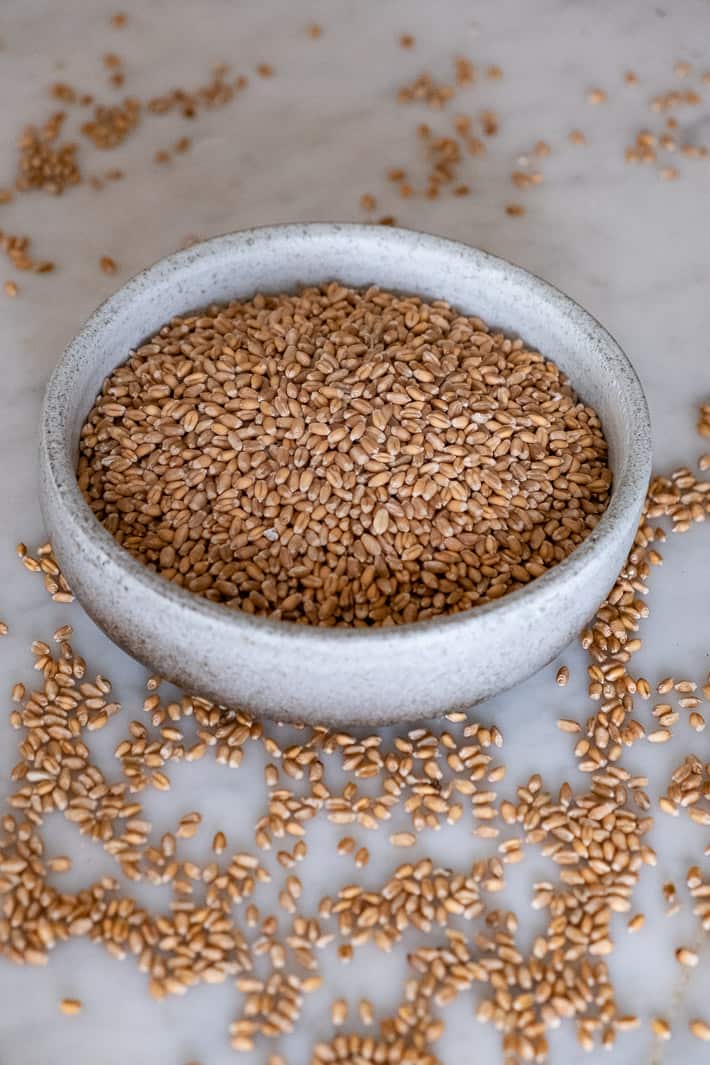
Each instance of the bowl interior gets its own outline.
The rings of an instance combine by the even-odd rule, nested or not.
[[[431,299],[444,299],[464,313],[479,315],[491,326],[519,337],[558,364],[568,375],[579,396],[598,411],[609,446],[609,458],[614,480],[610,504],[592,534],[569,558],[591,549],[592,543],[612,534],[616,518],[630,509],[638,513],[650,468],[650,429],[645,399],[635,372],[614,340],[590,315],[556,289],[522,269],[466,245],[406,230],[353,224],[314,224],[277,226],[218,237],[164,259],[132,279],[98,309],[67,350],[48,387],[45,409],[44,441],[55,484],[71,508],[83,510],[96,525],[97,548],[134,562],[100,526],[81,497],[75,475],[80,429],[108,373],[172,317],[216,303],[247,297],[258,291],[279,292],[334,279],[358,288],[370,284]],[[525,595],[565,566],[564,562],[512,596]],[[502,608],[509,596],[478,610]],[[204,609],[228,610],[201,600]],[[141,566],[146,580],[161,580]]]

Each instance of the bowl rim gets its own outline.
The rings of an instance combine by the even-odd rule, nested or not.
[[[65,512],[91,543],[97,561],[122,571],[140,588],[182,611],[195,612],[219,627],[229,627],[235,637],[259,633],[279,639],[313,641],[336,648],[344,641],[364,645],[384,635],[390,640],[405,641],[445,627],[453,638],[457,630],[478,619],[483,624],[494,614],[501,622],[535,598],[544,598],[563,588],[573,575],[617,542],[617,523],[639,513],[651,473],[652,436],[648,405],[638,374],[616,340],[597,319],[559,289],[528,270],[474,246],[408,228],[349,222],[304,222],[251,227],[206,239],[162,258],[135,274],[96,308],[64,350],[48,381],[41,412],[40,447],[44,469]],[[164,278],[165,269],[189,271],[196,261],[238,246],[257,244],[274,236],[285,238],[310,235],[345,240],[349,234],[390,239],[401,244],[403,252],[414,245],[450,254],[464,255],[526,283],[534,298],[540,298],[602,345],[631,404],[630,437],[636,442],[637,462],[625,462],[622,476],[613,480],[611,498],[595,529],[565,559],[528,584],[497,599],[463,611],[398,625],[361,627],[342,626],[324,627],[250,614],[204,598],[168,581],[136,559],[104,528],[82,496],[67,444],[67,406],[63,399],[79,374],[83,354],[110,321],[127,311],[134,299]]]

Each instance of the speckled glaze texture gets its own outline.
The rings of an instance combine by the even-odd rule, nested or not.
[[[524,270],[463,244],[397,228],[347,224],[278,225],[222,236],[166,258],[132,279],[96,311],[66,350],[49,383],[43,409],[40,450],[42,510],[56,554],[75,593],[91,617],[120,646],[167,679],[220,702],[284,720],[349,726],[417,719],[468,706],[525,678],[552,659],[586,622],[613,583],[630,546],[640,516],[651,468],[651,438],[647,404],[636,374],[616,342],[590,315],[554,288]],[[83,499],[75,478],[80,428],[106,376],[136,346],[174,315],[262,291],[281,291],[333,279],[355,286],[372,284],[429,298],[441,298],[536,347],[560,365],[584,399],[598,410],[609,444],[614,483],[609,506],[592,535],[562,563],[525,588],[475,610],[405,626],[371,629],[325,629],[253,617],[210,602],[174,586],[135,561],[100,525]]]

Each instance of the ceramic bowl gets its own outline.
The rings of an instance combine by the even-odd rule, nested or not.
[[[96,311],[66,349],[47,387],[41,426],[41,502],[46,524],[62,569],[85,610],[115,642],[154,671],[190,691],[281,720],[345,726],[413,720],[469,706],[522,680],[550,661],[578,633],[613,584],[631,544],[639,519],[650,474],[651,442],[648,408],[639,380],[621,348],[595,319],[558,290],[522,269],[461,243],[398,228],[352,224],[277,225],[218,237],[171,255],[134,277]],[[281,291],[334,279],[355,287],[370,285],[445,300],[540,349],[566,372],[583,400],[598,410],[609,445],[614,484],[609,505],[592,534],[567,559],[524,588],[473,610],[402,626],[370,629],[321,628],[251,616],[200,598],[168,582],[132,558],[97,521],[82,496],[75,477],[80,429],[106,376],[138,345],[174,315],[263,291]]]

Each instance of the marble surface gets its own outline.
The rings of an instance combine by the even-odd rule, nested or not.
[[[702,448],[694,429],[696,403],[710,392],[707,340],[707,161],[680,160],[681,179],[664,183],[654,168],[625,165],[624,146],[653,118],[646,107],[650,95],[678,86],[672,67],[681,58],[707,70],[708,4],[703,0],[578,4],[513,0],[360,3],[332,0],[246,2],[167,0],[122,3],[130,18],[124,31],[108,27],[115,4],[4,0],[0,28],[2,184],[13,180],[15,139],[24,122],[44,120],[52,109],[44,87],[58,77],[100,92],[103,52],[116,51],[126,58],[127,91],[143,96],[172,86],[201,84],[211,64],[224,60],[250,76],[259,61],[275,66],[273,79],[255,79],[240,99],[191,126],[173,116],[148,123],[113,153],[85,152],[85,171],[121,165],[127,177],[100,194],[83,185],[59,199],[33,194],[2,208],[2,229],[31,234],[37,255],[58,261],[56,275],[28,277],[3,264],[0,280],[14,277],[22,290],[14,302],[2,296],[2,385],[0,389],[0,613],[12,630],[0,643],[0,691],[33,678],[29,643],[69,620],[90,667],[112,677],[124,708],[122,720],[91,744],[107,772],[116,737],[140,711],[143,670],[110,645],[78,608],[55,606],[12,556],[15,542],[39,543],[43,536],[37,502],[36,429],[46,377],[77,326],[117,283],[187,239],[273,221],[363,218],[358,198],[369,191],[399,223],[466,240],[516,261],[562,287],[605,323],[632,357],[647,391],[654,423],[656,468],[694,462]],[[227,1046],[226,1029],[240,1002],[233,986],[206,987],[156,1005],[147,997],[145,976],[83,941],[60,947],[41,971],[0,962],[0,1062],[4,1065],[183,1065],[192,1060],[218,1065],[240,1060]],[[687,899],[676,917],[664,917],[661,883],[682,878],[707,843],[703,830],[659,813],[651,838],[659,856],[657,868],[643,871],[634,904],[648,915],[644,931],[629,939],[622,918],[613,924],[619,946],[609,962],[621,1007],[643,1018],[641,1029],[620,1037],[607,1062],[700,1064],[710,1053],[687,1034],[686,1018],[706,1012],[710,952],[706,938],[698,941],[702,965],[687,975],[672,960],[673,947],[698,939]],[[465,161],[464,170],[474,192],[466,198],[400,200],[384,176],[390,166],[411,166],[417,157],[415,126],[424,119],[443,130],[448,118],[395,104],[395,89],[425,68],[445,79],[458,53],[505,69],[502,82],[481,80],[454,103],[453,112],[496,108],[502,126],[485,159]],[[639,667],[651,680],[672,672],[702,681],[710,664],[706,575],[709,531],[701,526],[666,548],[666,566],[655,574]],[[584,658],[575,646],[563,656],[573,671],[569,687],[556,689],[553,667],[478,709],[478,717],[503,729],[509,788],[539,768],[550,786],[577,777],[569,742],[554,726],[558,715],[585,717]],[[250,845],[250,825],[264,803],[260,764],[254,756],[235,774],[206,762],[171,770],[174,791],[145,800],[157,830],[164,831],[184,811],[198,806],[205,818],[193,852],[202,858],[214,830],[224,828],[233,846]],[[403,949],[388,957],[370,952],[349,968],[326,963],[327,992],[309,998],[296,1036],[274,1047],[263,1043],[241,1060],[262,1065],[275,1050],[302,1065],[314,1040],[331,1036],[326,1003],[337,994],[370,995],[382,1015],[396,1008],[406,970]],[[436,1049],[444,1063],[502,1061],[498,1035],[471,1018],[473,996],[465,993],[447,1014],[447,1031]],[[331,857],[338,832],[319,822],[310,833],[304,909],[354,876],[349,859]],[[652,797],[660,795],[671,769],[689,749],[707,759],[707,740],[681,727],[665,747],[635,745],[625,764],[649,775]],[[69,890],[112,868],[109,859],[55,818],[45,827],[52,853],[71,852],[76,865],[61,881]],[[541,187],[513,190],[509,172],[540,137],[552,146]],[[464,829],[439,833],[421,844],[443,862],[468,862],[483,847]],[[547,865],[533,856],[516,868],[509,896],[528,915],[523,939],[538,929],[525,897]],[[710,87],[699,106],[678,113],[684,137],[710,141]],[[4,714],[0,722],[0,802],[8,795],[17,742]],[[551,1034],[552,1064],[591,1060],[578,1049],[570,1024]],[[364,839],[373,854],[362,880],[377,885],[391,864],[383,832]],[[188,131],[193,150],[165,167],[154,166],[152,154]],[[646,1020],[657,1012],[670,1017],[676,1031],[670,1044],[655,1045]],[[74,1020],[58,1014],[61,996],[81,997],[85,1011]],[[592,108],[584,93],[597,85],[608,91],[608,103]],[[120,264],[115,280],[97,269],[102,254]],[[565,138],[574,126],[586,131],[588,146],[573,147]],[[416,49],[404,52],[396,43],[401,31],[416,35]],[[313,42],[304,31],[311,21],[323,24],[323,39]],[[146,904],[157,904],[155,890],[141,885],[136,892]],[[504,205],[523,201],[525,216],[508,217]],[[635,88],[622,83],[628,66],[640,76]]]

